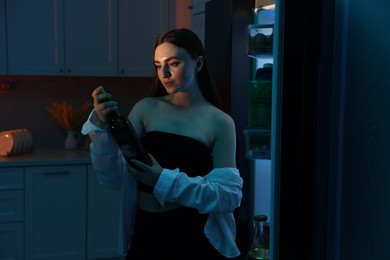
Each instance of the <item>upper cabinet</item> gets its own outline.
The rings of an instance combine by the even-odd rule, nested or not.
[[[83,75],[97,76],[101,75],[110,76],[117,76],[117,63],[118,55],[117,51],[118,31],[117,32],[118,25],[117,14],[118,6],[117,1],[113,0],[64,0],[65,14],[65,74],[78,76]]]
[[[26,0],[7,1],[8,51],[8,73],[14,75],[86,75],[90,76],[107,75],[116,75],[116,59],[117,27],[116,16],[117,6],[115,1],[105,0],[86,0],[82,1],[74,0],[43,0],[38,2]]]
[[[7,13],[8,71],[9,75],[58,75],[81,76],[153,76],[153,46],[156,35],[160,31],[168,29],[170,25],[170,7],[169,0],[158,0],[137,2],[128,0],[42,0],[38,2],[26,0],[7,1],[6,9]]]
[[[8,56],[8,73],[12,75],[24,74],[29,75],[64,75],[64,29],[63,1],[42,0],[38,2],[26,0],[17,0],[15,1],[7,1],[7,28]]]
[[[6,74],[7,73],[6,44],[6,33],[5,4],[5,0],[0,0],[0,75]]]
[[[157,35],[175,26],[175,0],[161,0],[135,1],[131,0],[119,0],[119,70],[120,76],[154,76],[154,45]]]

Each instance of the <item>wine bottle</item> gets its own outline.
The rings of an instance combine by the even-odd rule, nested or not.
[[[110,132],[114,139],[118,145],[127,162],[133,166],[135,165],[131,163],[131,160],[134,159],[138,160],[148,165],[152,166],[151,160],[144,148],[134,128],[129,119],[121,115],[116,111],[111,111],[107,116]],[[109,99],[105,99],[101,100],[101,104],[110,100]]]

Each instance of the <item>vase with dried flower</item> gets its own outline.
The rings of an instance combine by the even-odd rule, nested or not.
[[[53,120],[67,131],[67,135],[65,139],[64,145],[65,149],[72,150],[77,149],[80,138],[80,131],[83,124],[89,115],[92,104],[89,101],[80,106],[73,106],[65,102],[61,103],[56,102],[52,102],[51,106],[47,107],[47,111],[52,115]]]

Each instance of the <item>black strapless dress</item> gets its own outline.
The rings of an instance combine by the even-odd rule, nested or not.
[[[135,225],[133,241],[127,255],[127,259],[135,260],[142,259],[168,259],[172,260],[195,259],[225,259],[208,241],[204,234],[204,226],[207,220],[208,214],[201,214],[195,209],[182,206],[177,209],[160,213],[151,213],[138,208]],[[141,140],[147,152],[153,155],[163,168],[174,169],[178,167],[180,171],[185,172],[189,177],[200,176],[204,176],[212,170],[212,159],[210,150],[202,143],[192,138],[181,135],[156,131],[145,133]],[[145,185],[139,185],[140,190],[147,192],[152,192],[152,189]]]
[[[172,169],[179,168],[181,172],[185,172],[190,177],[203,176],[212,170],[212,159],[210,151],[206,146],[197,140],[186,136],[164,132],[156,131],[152,131],[144,134],[141,140],[147,152],[152,154],[162,167],[168,169]],[[139,183],[139,189],[145,192],[152,193],[153,187]]]

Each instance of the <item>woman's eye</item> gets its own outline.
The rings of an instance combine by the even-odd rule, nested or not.
[[[172,62],[174,63],[170,63],[169,66],[170,67],[177,67],[179,64],[179,62]]]

